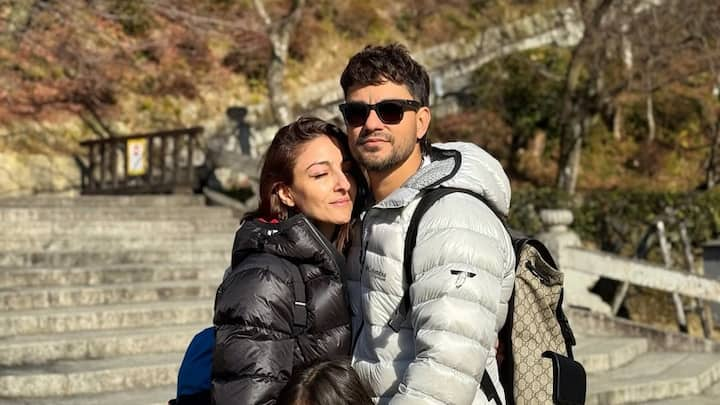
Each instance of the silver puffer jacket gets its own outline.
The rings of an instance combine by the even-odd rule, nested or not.
[[[354,351],[353,365],[378,404],[482,404],[489,403],[479,385],[486,368],[504,403],[495,356],[497,333],[504,323],[514,280],[514,255],[511,240],[501,222],[489,207],[477,198],[461,193],[450,194],[435,203],[424,215],[419,225],[417,244],[413,254],[413,280],[404,280],[402,264],[405,236],[421,190],[442,186],[468,189],[480,194],[501,213],[507,214],[510,202],[510,183],[498,161],[476,145],[465,143],[435,144],[419,171],[402,186],[366,212],[361,227],[362,241],[350,250],[347,280],[353,314]],[[397,333],[387,324],[408,288],[412,309]]]

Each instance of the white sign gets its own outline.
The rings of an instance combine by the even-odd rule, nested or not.
[[[126,147],[127,166],[128,168],[127,175],[132,176],[137,176],[144,175],[147,170],[147,139],[128,139]]]

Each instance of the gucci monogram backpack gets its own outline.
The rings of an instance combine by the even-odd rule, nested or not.
[[[575,338],[562,308],[563,294],[563,273],[559,271],[552,256],[543,243],[535,239],[512,237],[513,233],[508,229],[512,239],[516,256],[515,281],[505,324],[499,332],[498,361],[500,376],[506,404],[526,405],[545,404],[584,404],[586,392],[586,376],[583,366],[573,359],[572,347],[576,344]],[[505,219],[481,195],[462,189],[442,187],[425,191],[411,219],[405,242],[403,266],[406,280],[412,280],[412,254],[416,241],[419,223],[422,216],[434,202],[451,193],[460,192],[474,196],[487,204],[508,228]],[[501,400],[487,372],[482,375],[481,386],[488,399],[500,404]],[[395,317],[389,322],[391,327],[399,325],[410,310],[410,300],[406,290]]]

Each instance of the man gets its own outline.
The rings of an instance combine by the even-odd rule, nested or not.
[[[509,209],[510,193],[509,181],[497,161],[477,146],[465,143],[429,145],[427,134],[431,118],[428,74],[401,45],[369,46],[351,58],[340,79],[346,101],[340,108],[346,123],[352,154],[366,169],[375,204],[365,212],[362,223],[362,243],[351,251],[348,281],[354,316],[354,341],[353,364],[366,387],[379,404],[469,404],[492,403],[480,387],[486,369],[502,403],[504,398],[495,357],[497,333],[504,323],[514,278],[514,255],[511,240],[493,209],[479,199],[464,193],[449,194],[435,203],[421,218],[412,262],[412,280],[406,280],[403,274],[403,248],[409,221],[423,191],[440,186],[463,188],[481,194],[498,211],[506,215]],[[410,297],[411,308],[398,325],[393,321],[406,291]]]

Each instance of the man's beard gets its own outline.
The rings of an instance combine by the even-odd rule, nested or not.
[[[367,151],[366,147],[361,142],[370,135],[364,134],[358,141],[360,147],[357,159],[362,166],[369,172],[386,172],[399,166],[407,160],[412,154],[415,145],[411,143],[399,145],[395,143],[395,137],[391,134],[383,134],[383,139],[391,145],[391,151],[389,155],[385,157],[376,157],[371,148],[369,153],[362,153],[363,150]],[[373,137],[378,137],[374,133]]]

